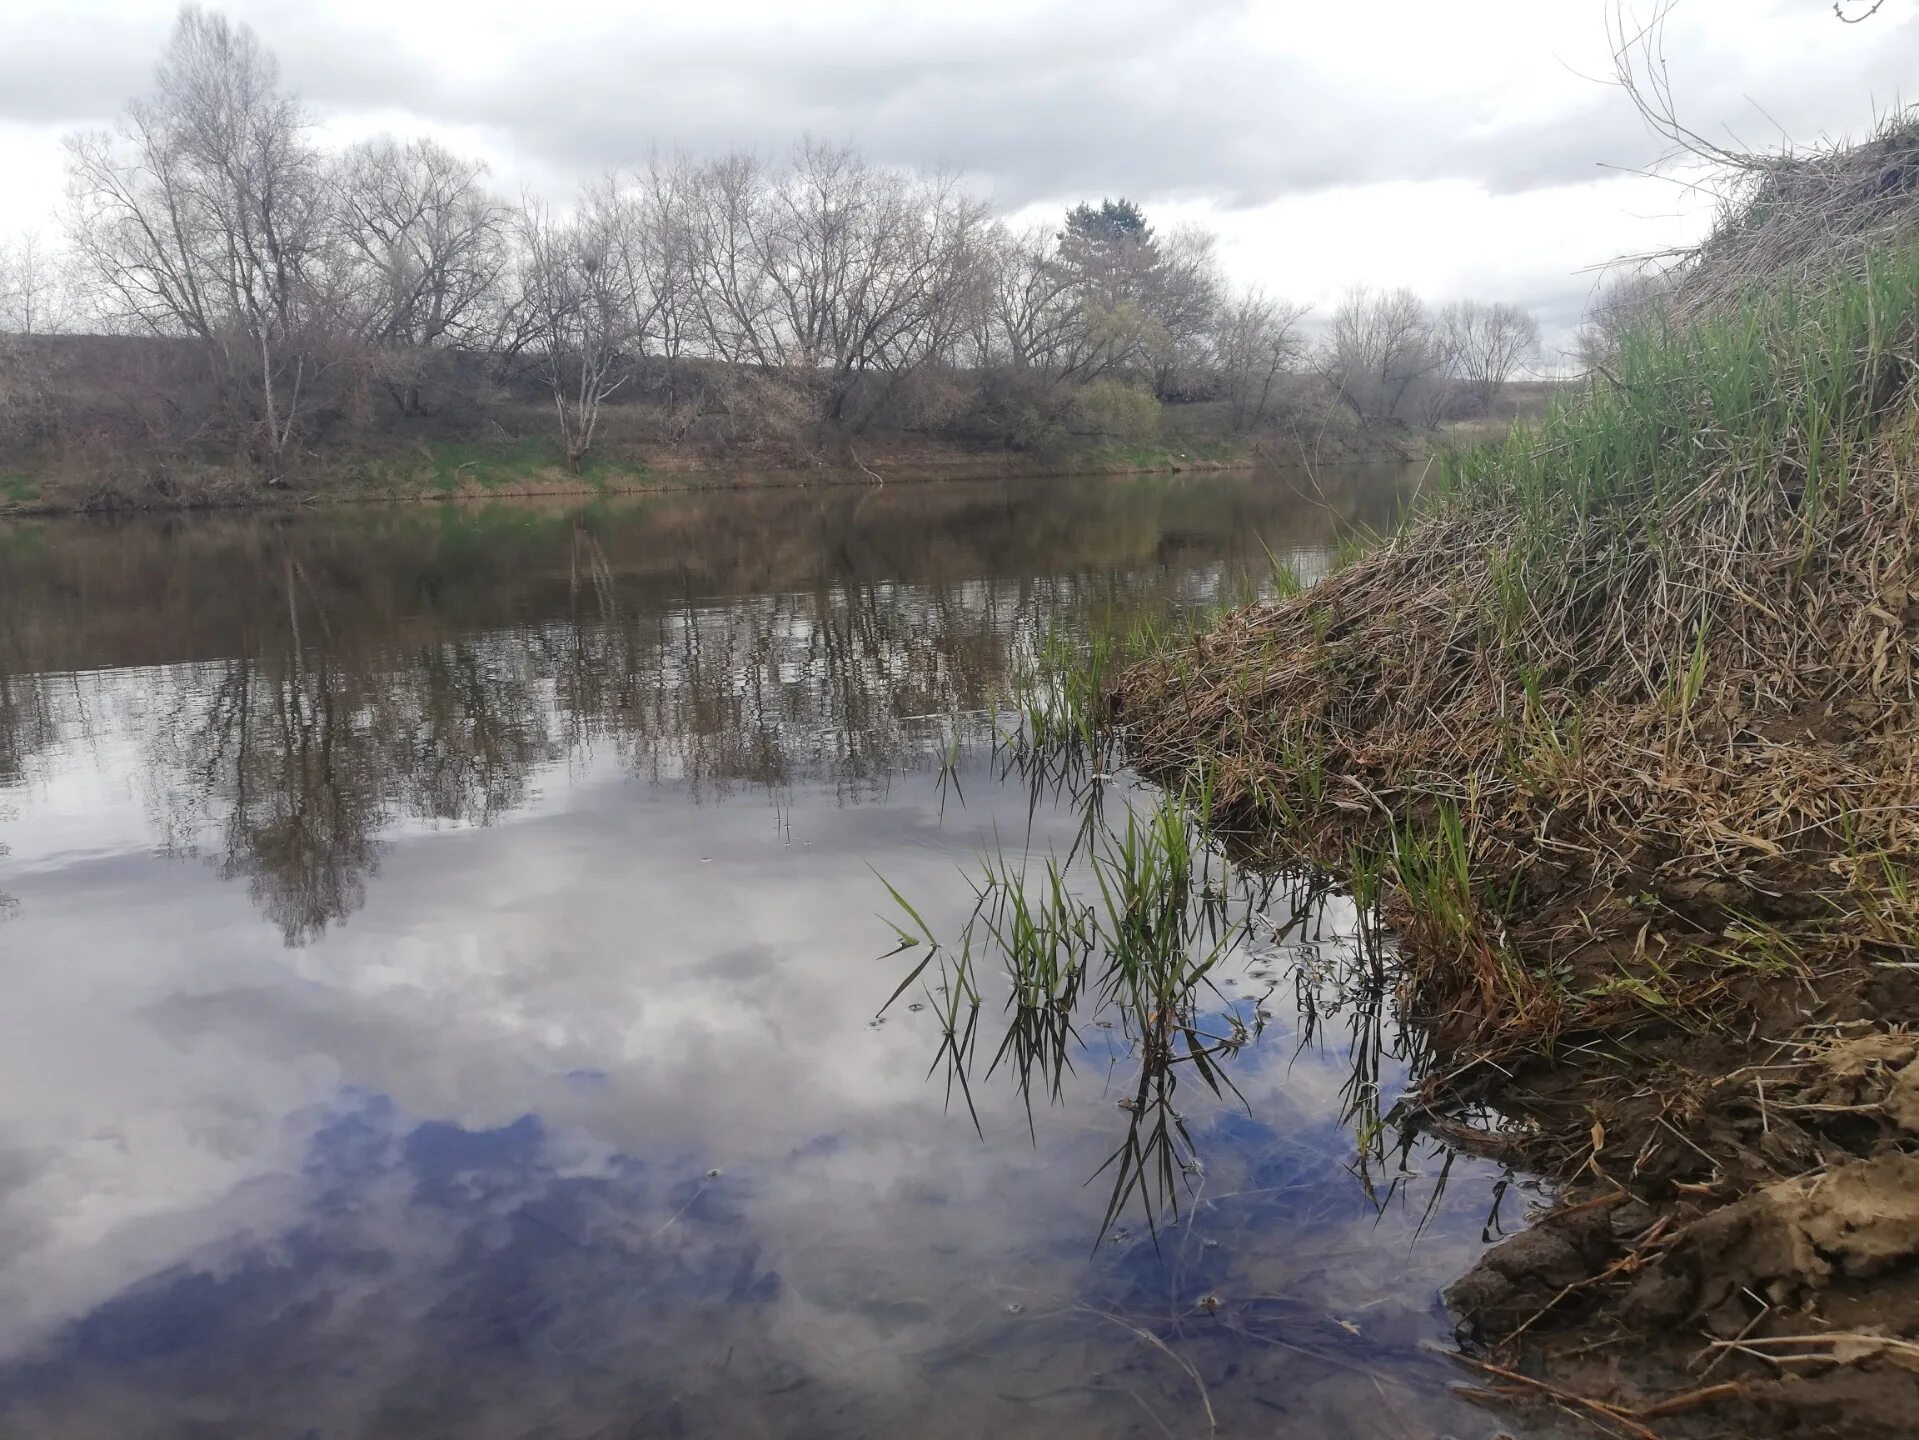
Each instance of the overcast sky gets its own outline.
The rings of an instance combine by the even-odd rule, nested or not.
[[[1608,85],[1607,0],[1339,0],[970,0],[963,4],[870,0],[670,0],[568,0],[233,0],[220,8],[255,27],[333,144],[380,132],[428,133],[489,161],[500,189],[565,195],[583,178],[658,150],[785,149],[799,133],[853,142],[884,163],[960,168],[1005,211],[1050,215],[1081,199],[1127,194],[1162,224],[1190,218],[1218,229],[1233,278],[1324,306],[1352,283],[1409,284],[1435,300],[1471,295],[1530,305],[1553,337],[1564,337],[1592,289],[1594,264],[1688,241],[1704,224],[1703,206],[1680,186],[1627,173],[1659,157],[1625,97]],[[1867,24],[1839,24],[1828,0],[1681,0],[1666,33],[1672,80],[1685,119],[1707,135],[1758,145],[1855,133],[1900,99],[1919,69],[1919,0],[1892,0]],[[0,9],[0,234],[58,229],[63,133],[103,123],[146,86],[176,8],[164,0],[8,0]]]

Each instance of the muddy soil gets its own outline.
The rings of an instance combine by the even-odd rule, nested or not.
[[[1482,1142],[1546,1165],[1562,1179],[1556,1211],[1495,1248],[1449,1291],[1474,1389],[1492,1404],[1559,1407],[1601,1433],[1639,1437],[1910,1437],[1919,1433],[1919,1035],[1905,1026],[1919,1004],[1919,971],[1878,965],[1812,981],[1795,976],[1750,984],[1741,998],[1750,1031],[1672,1026],[1609,1043],[1567,1062],[1480,1081],[1477,1091],[1514,1120],[1512,1129]],[[1435,1116],[1433,1128],[1469,1145],[1478,1138]]]

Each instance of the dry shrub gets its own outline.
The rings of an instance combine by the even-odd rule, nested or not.
[[[37,364],[17,337],[0,334],[0,446],[17,452],[41,441],[52,428],[55,412],[52,393],[43,368]]]
[[[222,464],[188,455],[129,445],[119,436],[103,427],[62,431],[44,452],[35,470],[39,502],[58,510],[105,511],[166,507],[230,505],[258,500],[258,479],[241,459]]]

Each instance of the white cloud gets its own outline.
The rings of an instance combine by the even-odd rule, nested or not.
[[[658,149],[780,148],[803,130],[856,142],[886,163],[959,166],[1008,208],[1057,209],[1086,196],[1126,193],[1160,215],[1197,219],[1221,228],[1237,278],[1319,301],[1359,279],[1527,299],[1559,334],[1591,285],[1584,268],[1626,252],[1668,248],[1697,237],[1701,207],[1601,166],[1644,167],[1658,152],[1624,98],[1608,86],[1607,4],[1483,3],[1464,9],[1397,0],[1354,6],[1282,6],[1225,0],[1080,0],[922,8],[861,0],[797,7],[755,0],[705,6],[576,4],[561,19],[517,3],[236,0],[224,8],[256,28],[331,134],[342,140],[384,129],[426,129],[490,161],[502,189],[564,192],[587,176]],[[1867,26],[1842,26],[1815,0],[1692,0],[1675,10],[1667,45],[1675,94],[1701,132],[1757,145],[1855,131],[1894,103],[1919,54],[1919,12],[1882,14]],[[9,179],[0,232],[46,226],[59,193],[59,133],[107,119],[145,80],[173,12],[166,0],[83,0],[0,14],[0,163]]]

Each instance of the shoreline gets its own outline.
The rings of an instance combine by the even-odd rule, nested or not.
[[[1250,473],[1264,467],[1251,460],[1237,463],[1160,467],[1086,469],[1073,467],[897,473],[876,478],[848,469],[809,470],[798,467],[741,477],[724,471],[692,471],[655,481],[488,487],[443,491],[378,491],[346,492],[325,488],[304,493],[270,491],[229,498],[198,497],[174,501],[83,507],[34,503],[0,506],[0,520],[16,518],[91,517],[394,505],[433,505],[532,499],[595,499],[751,490],[900,485],[1106,476],[1116,478],[1145,475]]]
[[[959,450],[923,448],[840,460],[776,461],[755,467],[683,452],[648,453],[636,458],[600,458],[581,476],[542,461],[525,462],[525,447],[460,447],[458,454],[480,451],[486,459],[458,464],[450,471],[429,455],[347,460],[330,470],[320,466],[294,484],[272,484],[225,471],[206,471],[170,478],[168,493],[102,489],[68,498],[48,498],[41,482],[18,470],[0,476],[0,518],[302,508],[348,504],[396,504],[712,492],[732,490],[925,483],[960,480],[1037,480],[1069,477],[1239,473],[1278,469],[1414,464],[1447,445],[1444,435],[1412,437],[1342,437],[1330,457],[1309,455],[1303,447],[1297,461],[1255,442],[1223,452],[1191,454],[1170,444],[1054,453],[1020,461]],[[395,466],[412,458],[416,466],[407,478],[381,481],[354,474],[372,465]],[[461,476],[483,463],[498,463],[505,472],[494,482]]]

